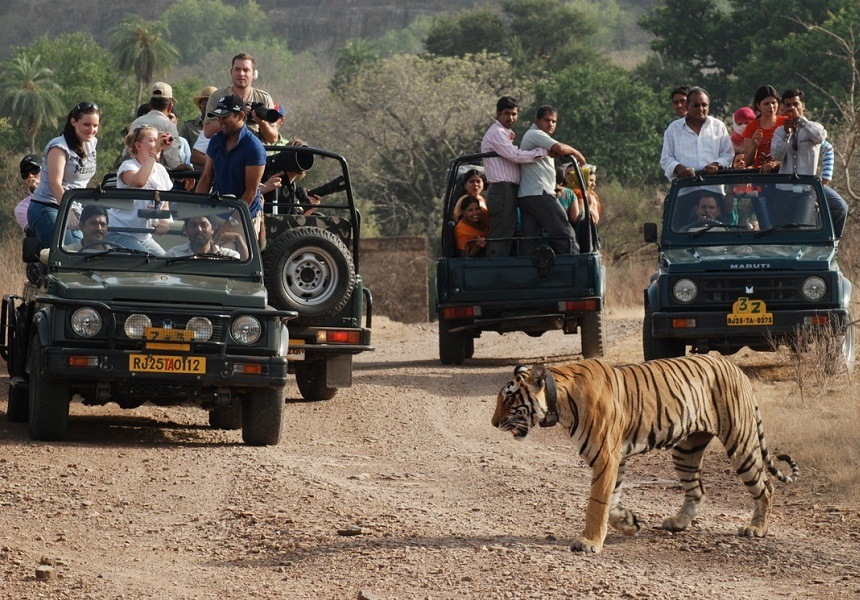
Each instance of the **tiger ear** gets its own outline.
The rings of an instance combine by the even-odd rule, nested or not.
[[[516,376],[524,373],[528,371],[529,370],[528,366],[520,364],[515,367],[514,372],[514,376]]]
[[[546,366],[542,364],[538,364],[533,366],[531,372],[531,377],[533,381],[538,384],[547,378],[547,371]]]

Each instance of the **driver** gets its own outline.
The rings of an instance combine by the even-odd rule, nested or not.
[[[716,196],[711,194],[705,194],[700,197],[696,205],[695,210],[696,220],[684,227],[681,231],[687,231],[692,229],[704,227],[708,224],[720,223],[720,213],[719,202]]]
[[[215,229],[209,217],[205,216],[198,216],[186,219],[182,228],[182,235],[188,238],[189,242],[171,248],[166,252],[165,257],[177,257],[201,254],[213,254],[231,257],[242,260],[247,260],[249,253],[242,232],[221,232],[220,237],[222,243],[234,243],[239,251],[217,246],[213,240]]]
[[[110,244],[104,242],[108,231],[109,217],[106,209],[95,204],[91,204],[83,208],[80,217],[80,229],[82,233],[82,239],[78,242],[68,245],[63,246],[64,250],[71,252],[92,252],[110,249]]]

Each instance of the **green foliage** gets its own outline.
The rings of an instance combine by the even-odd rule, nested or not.
[[[99,178],[106,172],[121,147],[121,132],[131,120],[130,101],[134,93],[129,81],[117,77],[112,57],[109,52],[97,44],[89,34],[75,33],[56,36],[42,36],[27,48],[19,48],[18,53],[30,56],[41,55],[42,64],[53,72],[55,81],[59,87],[58,98],[64,115],[57,129],[44,131],[38,135],[37,147],[42,149],[48,140],[59,134],[65,121],[65,116],[71,108],[81,101],[95,102],[99,105],[101,114],[99,137]]]
[[[556,70],[569,65],[592,60],[597,55],[589,40],[597,30],[594,21],[572,3],[555,0],[507,0],[502,3],[503,15],[489,8],[461,11],[450,17],[440,17],[435,20],[425,42],[428,52],[441,56],[464,56],[485,51],[497,53],[511,58],[515,67],[524,71],[539,72]]]
[[[431,17],[421,16],[416,18],[404,29],[389,31],[374,42],[381,57],[387,57],[399,54],[421,54],[425,48],[424,43],[434,23]]]
[[[255,0],[248,0],[244,6],[238,7],[226,4],[220,0],[177,0],[161,17],[172,33],[171,40],[180,53],[182,64],[193,65],[199,62],[208,53],[221,47],[226,39],[247,40],[258,38],[268,38],[272,33],[268,18]]]
[[[584,153],[588,161],[600,167],[603,176],[628,184],[659,180],[659,159],[664,125],[663,106],[654,92],[620,67],[590,63],[579,66],[570,67],[539,83],[536,89],[536,104],[551,104],[559,110],[558,128],[553,138],[572,145]]]
[[[8,118],[16,126],[20,127],[27,139],[29,152],[36,152],[36,139],[43,126],[55,126],[58,120],[65,112],[57,97],[60,88],[54,80],[52,70],[41,65],[41,57],[37,55],[30,57],[22,53],[9,59],[3,66],[0,75],[0,115]]]
[[[440,207],[446,167],[452,158],[463,153],[477,150],[480,138],[491,122],[495,104],[500,95],[509,94],[523,96],[524,86],[512,73],[510,61],[497,56],[482,54],[464,58],[444,57],[424,58],[402,55],[385,59],[372,69],[360,71],[338,94],[322,98],[299,117],[299,124],[317,132],[315,141],[341,152],[350,160],[352,177],[359,197],[373,200],[373,216],[384,235],[435,235],[441,218]]]
[[[112,48],[119,70],[133,74],[138,84],[138,92],[136,101],[133,106],[137,107],[143,99],[143,90],[153,82],[156,76],[164,75],[175,65],[179,57],[178,51],[166,38],[168,32],[166,25],[158,21],[146,21],[138,16],[131,16],[122,20],[111,32]]]
[[[363,39],[346,42],[337,52],[336,71],[330,83],[331,90],[336,92],[352,81],[361,70],[369,68],[378,61],[380,57],[379,52],[374,43]]]

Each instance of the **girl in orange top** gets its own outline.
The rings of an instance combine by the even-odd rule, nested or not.
[[[489,214],[487,209],[481,207],[478,199],[473,196],[466,196],[463,200],[461,207],[463,215],[454,228],[455,245],[461,256],[468,257],[482,256],[486,245],[486,239],[489,229]]]
[[[780,165],[779,161],[774,161],[771,157],[771,142],[774,132],[786,120],[785,116],[778,114],[779,104],[779,96],[775,88],[769,85],[764,85],[757,89],[754,96],[754,106],[759,117],[749,123],[743,132],[744,156],[744,162],[746,166],[760,168],[764,172],[778,171]]]

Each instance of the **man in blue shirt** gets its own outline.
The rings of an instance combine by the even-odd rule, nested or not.
[[[262,198],[259,189],[266,162],[266,155],[263,144],[246,126],[247,115],[243,110],[244,104],[240,98],[234,95],[229,95],[219,99],[217,107],[207,115],[217,118],[221,130],[213,135],[207,148],[205,165],[196,189],[198,193],[216,192],[222,195],[233,195],[244,200],[248,204],[251,215],[258,222],[257,215],[262,213]]]

